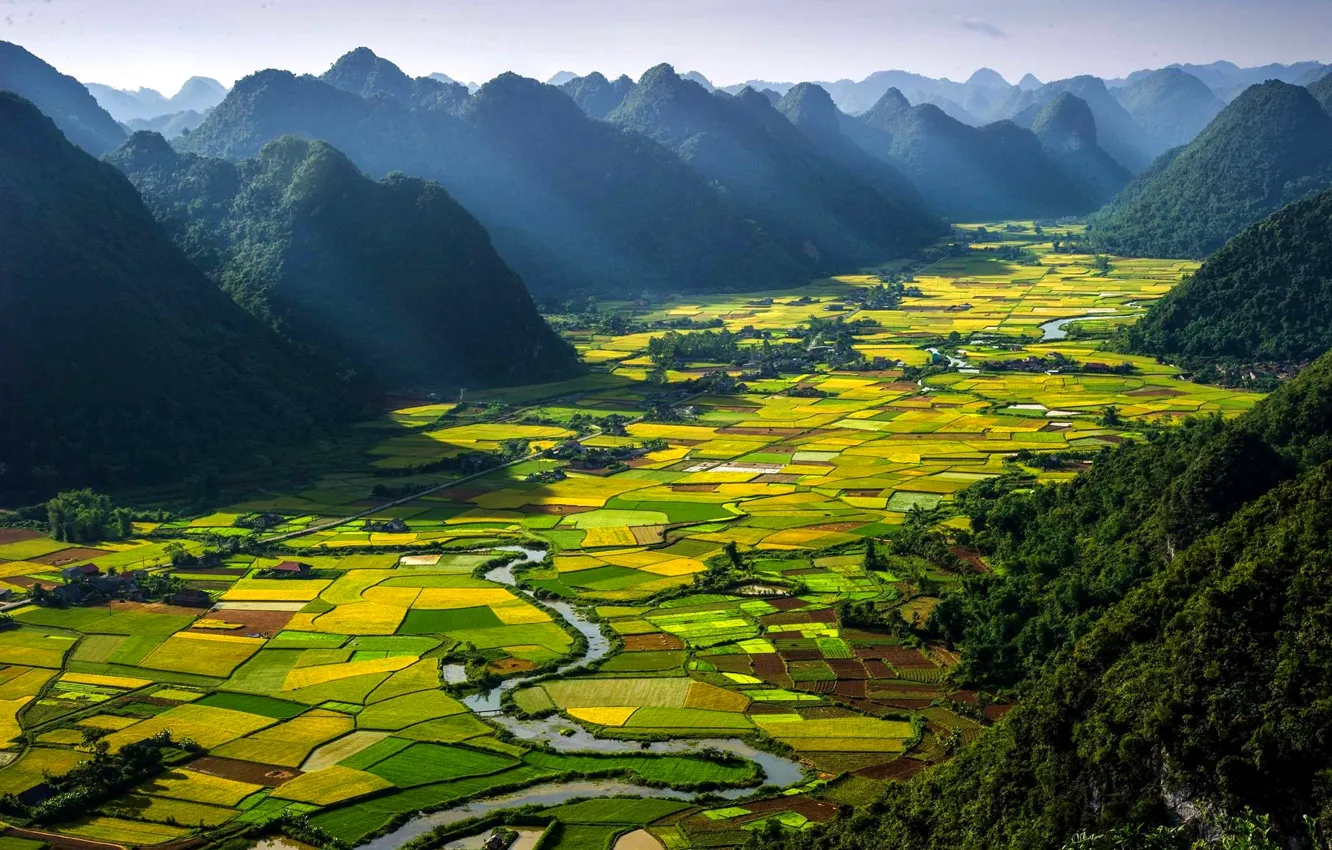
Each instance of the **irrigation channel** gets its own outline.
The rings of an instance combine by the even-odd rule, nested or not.
[[[766,784],[783,788],[798,783],[803,777],[802,767],[796,761],[759,750],[739,738],[657,741],[644,747],[641,742],[598,738],[576,724],[557,716],[529,721],[501,713],[501,693],[520,687],[535,677],[506,679],[498,688],[461,699],[469,709],[511,732],[519,740],[541,743],[559,752],[640,753],[688,753],[710,748],[732,753],[758,763],[766,774]],[[545,806],[556,805],[575,798],[604,797],[619,795],[690,800],[695,793],[643,786],[620,780],[580,780],[567,782],[547,782],[511,793],[481,798],[453,808],[413,818],[394,831],[361,845],[359,850],[393,850],[435,828],[490,813],[531,804]],[[581,657],[557,668],[561,675],[608,656],[612,646],[597,624],[583,616],[575,606],[561,600],[541,600],[542,604],[555,611],[586,638],[587,650]],[[533,598],[533,594],[519,587],[513,571],[520,565],[540,562],[547,556],[544,550],[517,546],[497,547],[497,551],[517,553],[521,558],[486,572],[483,577]],[[752,793],[753,788],[732,788],[713,793],[730,800]],[[445,670],[446,680],[457,671]]]

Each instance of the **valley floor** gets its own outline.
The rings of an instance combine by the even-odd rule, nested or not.
[[[899,309],[864,310],[859,303],[877,276],[839,277],[798,290],[614,305],[640,327],[684,318],[741,334],[741,351],[757,351],[810,319],[866,320],[853,347],[883,368],[752,377],[752,365],[689,363],[655,384],[647,346],[662,326],[628,334],[568,333],[594,372],[566,383],[469,394],[465,404],[421,403],[363,425],[378,441],[357,463],[190,520],[136,526],[134,540],[75,547],[27,530],[0,529],[0,582],[17,592],[66,584],[71,565],[170,572],[188,588],[170,604],[126,601],[87,607],[16,606],[0,641],[0,793],[39,803],[46,774],[62,775],[86,759],[99,735],[111,759],[136,742],[158,742],[169,769],[35,830],[128,846],[232,835],[292,814],[308,817],[308,839],[360,844],[422,810],[447,810],[528,787],[553,831],[543,848],[619,847],[715,847],[741,844],[754,829],[804,829],[939,761],[1005,713],[1005,699],[952,687],[948,675],[958,656],[911,633],[968,573],[990,568],[964,546],[967,519],[953,509],[955,495],[974,482],[1022,468],[1046,482],[1070,479],[1097,451],[1188,415],[1243,413],[1261,396],[1187,383],[1168,364],[1098,350],[1098,341],[1063,338],[1059,320],[1082,316],[1092,332],[1129,322],[1195,264],[1061,254],[1029,224],[971,226],[976,249],[1032,251],[1022,263],[975,251],[914,270]],[[961,536],[948,566],[884,550],[867,559],[865,540],[889,537],[903,524],[948,529]],[[593,777],[630,796],[590,807],[538,795],[536,790]],[[555,721],[502,720],[465,683],[513,681],[503,694],[505,712]],[[507,449],[517,461],[474,476],[448,459]],[[743,391],[714,394],[681,387],[721,370],[742,378]],[[848,614],[858,602],[901,618],[898,629],[873,628]],[[505,572],[506,546],[545,549],[550,557]],[[596,651],[599,622],[607,656],[590,667],[539,677]],[[590,448],[622,452],[615,466],[576,469]],[[740,586],[713,582],[727,571],[748,576]],[[723,789],[726,799],[692,800],[696,792]],[[248,555],[237,542],[278,544]],[[27,846],[12,832],[0,848]]]

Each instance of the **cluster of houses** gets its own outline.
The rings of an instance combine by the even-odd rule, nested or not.
[[[104,573],[94,562],[69,566],[60,571],[65,583],[48,591],[49,596],[66,604],[74,605],[85,604],[94,598],[121,599],[140,602],[144,596],[139,584],[147,573],[143,570],[109,571]]]
[[[401,518],[393,518],[386,521],[375,521],[368,519],[363,523],[363,531],[375,533],[405,533],[411,530]]]
[[[141,585],[148,574],[146,570],[127,570],[118,572],[113,568],[104,572],[95,562],[66,566],[59,572],[65,583],[53,587],[36,590],[33,601],[67,605],[85,605],[106,600],[144,601],[145,593]],[[195,588],[181,587],[166,595],[162,601],[172,605],[185,607],[206,608],[213,606],[213,600],[207,592]],[[266,570],[273,577],[306,577],[312,573],[311,564],[293,561],[284,561]],[[0,596],[1,601],[9,596]]]

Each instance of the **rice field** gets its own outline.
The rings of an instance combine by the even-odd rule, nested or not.
[[[545,809],[564,829],[557,846],[602,845],[635,826],[670,848],[734,846],[771,822],[798,831],[834,816],[836,794],[865,794],[946,758],[957,740],[970,741],[1010,706],[948,685],[951,650],[842,622],[841,603],[866,603],[916,625],[967,575],[899,556],[867,570],[863,543],[890,535],[911,516],[941,528],[966,529],[955,496],[970,485],[1018,469],[1050,483],[1069,479],[1103,448],[1143,438],[1141,428],[1199,414],[1238,415],[1261,396],[1185,382],[1167,364],[1101,350],[1096,336],[1047,334],[1050,323],[1081,316],[1093,334],[1130,321],[1195,266],[1173,261],[1115,260],[1101,273],[1090,257],[1055,253],[1022,222],[1010,240],[1034,251],[1040,262],[1021,266],[978,251],[915,269],[897,310],[864,308],[875,274],[834,277],[794,291],[601,304],[624,318],[628,333],[567,332],[593,371],[570,382],[472,393],[467,404],[420,403],[367,424],[375,441],[363,456],[288,489],[277,486],[202,516],[136,526],[134,539],[76,547],[21,528],[0,536],[0,589],[63,588],[68,567],[95,564],[100,574],[169,571],[197,594],[192,605],[128,601],[54,607],[21,604],[0,636],[0,793],[24,794],[85,760],[84,733],[103,735],[112,753],[165,732],[204,751],[56,831],[76,837],[137,846],[299,813],[349,845],[401,814],[573,774],[612,775],[682,788],[758,782],[752,762],[550,751],[501,737],[488,718],[471,713],[445,682],[546,671],[574,652],[576,639],[543,602],[478,576],[504,545],[540,545],[551,556],[517,571],[523,588],[593,613],[617,651],[585,671],[519,686],[510,696],[517,709],[621,740],[753,737],[778,742],[810,769],[840,780],[710,809],[666,800],[618,800]],[[682,319],[737,335],[734,361],[662,363],[667,383],[650,382],[649,340]],[[257,546],[205,566],[170,566],[168,538],[198,555],[211,535],[246,536]],[[752,570],[753,587],[703,593],[690,588],[725,558],[732,543]],[[804,331],[833,315],[855,324],[843,350],[864,358],[855,368],[832,367],[828,347]],[[528,456],[462,480],[450,459],[499,451],[511,440],[527,441]],[[765,345],[801,352],[798,367],[764,368]],[[384,495],[432,489],[389,509]],[[588,461],[597,452],[624,452],[611,464]],[[273,570],[289,559],[305,565],[298,575]],[[280,551],[262,546],[293,532]]]

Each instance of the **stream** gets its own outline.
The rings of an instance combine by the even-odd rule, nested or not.
[[[948,362],[950,367],[955,368],[966,368],[969,364],[965,358],[958,358],[951,354],[942,352],[937,348],[931,347],[924,349],[932,354],[938,356],[945,358]]]
[[[1042,341],[1065,339],[1067,335],[1066,326],[1071,323],[1086,320],[1105,317],[1118,312],[1117,308],[1089,308],[1087,314],[1053,320],[1039,325],[1039,329],[1043,332]],[[1120,314],[1127,316],[1139,314]]]
[[[757,749],[739,738],[655,741],[644,747],[641,742],[596,737],[583,727],[558,715],[534,720],[525,720],[500,713],[501,693],[526,685],[534,676],[510,678],[490,692],[470,695],[461,700],[468,708],[512,733],[519,740],[541,743],[558,752],[641,753],[689,753],[712,747],[756,762],[764,770],[766,784],[783,788],[801,782],[804,771],[798,762]],[[417,816],[392,832],[361,845],[357,850],[393,850],[437,827],[506,809],[532,804],[550,806],[578,798],[624,795],[684,800],[694,799],[696,793],[637,785],[628,781],[608,779],[542,783],[522,790],[484,798],[435,813]],[[588,640],[586,654],[558,668],[559,674],[575,670],[609,655],[612,646],[597,624],[583,616],[576,607],[562,600],[540,600],[542,604],[558,613]],[[516,546],[496,547],[496,551],[515,552],[523,557],[483,574],[486,580],[502,584],[531,599],[534,595],[518,587],[513,569],[521,565],[541,562],[547,554],[544,550]],[[712,793],[727,799],[736,799],[752,793],[755,788],[730,788]]]

